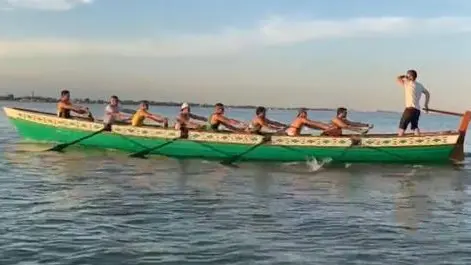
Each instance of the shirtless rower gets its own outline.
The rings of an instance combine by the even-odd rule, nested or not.
[[[269,120],[266,116],[266,108],[262,106],[256,108],[256,115],[254,119],[252,120],[247,129],[247,131],[251,133],[260,134],[261,136],[262,132],[261,131],[263,127],[266,127],[270,129],[277,130],[283,129],[288,127],[290,126],[275,121]]]
[[[180,112],[177,118],[177,122],[175,125],[175,129],[179,130],[180,129],[184,126],[188,129],[197,129],[202,128],[206,125],[199,124],[195,122],[191,121],[191,119],[207,122],[208,120],[207,118],[191,113],[190,107],[188,103],[184,102],[181,106]]]
[[[304,126],[314,129],[326,131],[331,131],[334,127],[328,124],[316,121],[311,120],[306,117],[308,117],[307,110],[303,108],[301,108],[298,112],[297,116],[290,126],[286,131],[287,135],[290,136],[299,136]]]
[[[168,119],[159,115],[153,114],[148,111],[149,109],[149,102],[147,101],[142,101],[140,104],[139,108],[133,116],[132,119],[132,123],[131,121],[132,126],[142,126],[144,122],[145,118],[150,119],[159,123],[162,123],[164,128],[168,128]]]
[[[219,103],[215,104],[215,110],[210,116],[208,120],[210,130],[217,131],[219,130],[220,125],[223,125],[229,129],[229,130],[239,132],[244,132],[244,130],[245,129],[236,127],[236,126],[245,125],[243,122],[233,119],[228,118],[224,116],[225,108],[224,110],[224,106],[222,103]]]
[[[83,107],[72,104],[70,100],[70,92],[67,90],[62,90],[61,93],[61,97],[57,104],[57,116],[61,118],[65,118],[68,119],[72,118],[71,113],[71,111],[76,113],[79,114],[84,114],[89,113],[89,112],[88,108]]]
[[[353,131],[357,131],[363,134],[367,133],[373,126],[372,124],[361,123],[359,122],[354,122],[347,119],[348,112],[346,108],[342,107],[341,107],[337,109],[337,114],[332,120],[332,125],[336,128],[326,132],[322,134],[325,135],[334,136],[338,136],[342,135],[342,129],[350,130]]]

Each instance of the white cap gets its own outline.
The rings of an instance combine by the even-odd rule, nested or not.
[[[187,108],[189,108],[189,104],[185,102],[181,105],[181,110]]]

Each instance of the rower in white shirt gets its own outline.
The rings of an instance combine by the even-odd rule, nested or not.
[[[415,135],[420,135],[419,122],[420,112],[420,100],[423,93],[425,96],[425,100],[424,109],[427,110],[430,99],[430,94],[428,90],[420,83],[416,81],[417,77],[417,72],[414,70],[408,70],[406,75],[401,75],[397,77],[397,83],[404,88],[405,96],[405,109],[402,115],[399,125],[399,130],[398,135],[403,136],[409,124]]]
[[[116,121],[120,121],[122,122],[130,119],[126,115],[121,112],[119,104],[119,99],[118,97],[113,95],[110,99],[109,103],[105,108],[105,114],[103,120],[106,130],[111,131],[111,127]]]

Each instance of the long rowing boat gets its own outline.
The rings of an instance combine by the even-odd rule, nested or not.
[[[463,146],[466,133],[471,117],[471,112],[466,112],[462,116],[458,130],[426,133],[420,136],[407,135],[399,137],[394,134],[356,135],[347,135],[339,137],[315,136],[310,135],[295,137],[280,135],[273,135],[268,138],[261,135],[222,132],[194,131],[184,134],[178,130],[161,128],[149,126],[135,127],[128,125],[114,125],[111,131],[104,131],[77,143],[78,145],[119,150],[133,153],[147,150],[151,154],[179,158],[198,158],[210,160],[223,160],[237,157],[237,161],[262,161],[285,162],[305,161],[314,158],[318,160],[328,159],[334,162],[349,163],[450,163],[464,161],[464,155]],[[40,142],[65,143],[81,138],[103,129],[103,123],[77,119],[64,119],[58,117],[54,114],[26,109],[5,107],[4,111],[19,133],[23,138]]]

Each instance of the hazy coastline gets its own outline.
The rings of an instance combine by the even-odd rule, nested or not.
[[[17,97],[12,94],[4,96],[0,96],[0,101],[11,102],[23,102],[46,103],[56,103],[58,100],[58,98],[51,97],[37,96],[25,96]],[[317,108],[301,106],[295,107],[264,106],[267,108],[274,110],[297,110],[300,108],[304,108],[311,111],[336,111],[336,108]],[[100,99],[80,98],[74,98],[72,101],[76,104],[96,104],[103,105],[107,103],[107,100]],[[159,101],[147,100],[151,106],[159,106],[176,107],[180,106],[184,102],[166,101]],[[190,106],[194,107],[209,108],[213,107],[215,103],[209,103],[187,102]],[[131,106],[137,106],[143,100],[120,99],[121,104]],[[254,109],[259,106],[251,105],[237,105],[225,104],[225,106],[231,108],[250,109]],[[398,113],[397,111],[385,110],[364,111],[351,109],[352,111],[363,112],[370,112],[393,113]]]

